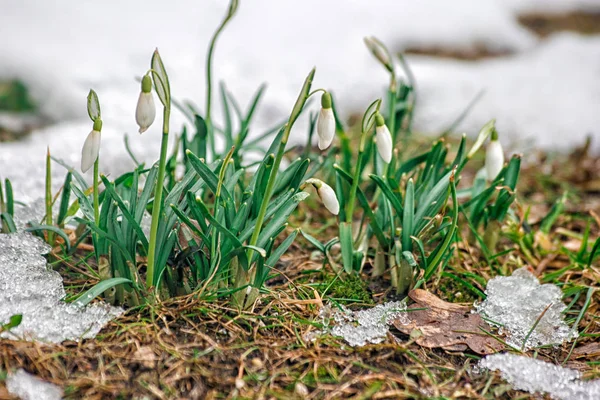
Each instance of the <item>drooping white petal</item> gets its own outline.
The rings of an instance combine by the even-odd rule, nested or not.
[[[392,156],[392,150],[393,145],[392,142],[392,138],[389,130],[386,125],[376,126],[376,143],[379,154],[383,160],[387,163],[391,162]]]
[[[489,144],[486,150],[485,167],[486,171],[487,179],[491,181],[497,176],[502,169],[504,165],[504,155],[502,146],[499,140],[492,140]]]
[[[330,186],[323,182],[322,182],[321,186],[317,190],[318,194],[326,208],[334,215],[338,215],[339,211],[339,203],[334,190]]]
[[[156,110],[152,94],[151,92],[141,92],[138,101],[136,111],[136,121],[140,128],[138,133],[143,133],[151,126],[154,121],[156,114]]]
[[[317,124],[318,144],[320,150],[323,150],[329,147],[331,144],[335,135],[335,119],[334,114],[332,108],[321,108],[320,112],[318,116]]]
[[[84,143],[82,150],[81,169],[83,173],[87,172],[91,168],[98,157],[99,153],[101,138],[101,133],[93,129],[88,135]]]

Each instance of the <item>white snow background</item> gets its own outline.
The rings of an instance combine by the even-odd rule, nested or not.
[[[416,76],[419,97],[415,125],[416,131],[436,133],[448,126],[482,89],[486,93],[458,129],[473,135],[488,120],[495,117],[507,151],[525,152],[533,146],[563,149],[581,144],[588,133],[600,136],[600,38],[562,32],[542,41],[516,23],[516,13],[536,9],[559,12],[574,9],[600,9],[598,0],[451,0],[403,0],[314,0],[292,1],[270,0],[242,0],[237,14],[218,42],[215,57],[215,82],[223,80],[244,107],[260,83],[267,82],[269,86],[251,133],[256,135],[287,116],[305,76],[313,66],[318,67],[314,86],[333,90],[343,116],[362,111],[373,99],[382,96],[388,77],[365,48],[361,38],[375,34],[395,52],[409,46],[467,49],[482,45],[493,50],[511,50],[514,55],[473,62],[413,56],[407,58]],[[101,171],[116,174],[132,167],[123,145],[123,133],[130,133],[133,149],[146,161],[157,160],[161,123],[156,123],[142,136],[138,136],[133,114],[139,90],[137,79],[146,72],[153,49],[158,46],[169,73],[173,95],[177,100],[190,100],[204,108],[204,62],[209,39],[228,7],[225,0],[181,0],[170,2],[157,0],[50,2],[42,0],[0,1],[0,78],[18,77],[28,83],[43,112],[59,123],[38,131],[18,143],[3,143],[0,147],[0,175],[11,179],[20,200],[30,200],[41,196],[39,181],[31,179],[43,170],[46,145],[54,155],[78,166],[80,159],[80,149],[91,126],[86,114],[86,93],[93,87],[99,95],[104,120]],[[305,124],[299,123],[292,135],[292,142],[302,142],[306,134]],[[172,113],[171,132],[179,132],[184,120],[179,112]],[[55,167],[57,178],[65,175],[61,169]],[[218,123],[220,103],[215,101]]]

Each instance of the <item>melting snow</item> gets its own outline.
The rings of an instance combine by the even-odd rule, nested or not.
[[[549,307],[528,339],[525,345],[526,349],[538,346],[552,344],[560,344],[567,340],[577,337],[577,332],[569,327],[564,321],[562,313],[567,308],[562,301],[562,292],[555,284],[540,284],[537,278],[526,269],[522,268],[517,270],[510,276],[499,276],[492,279],[488,282],[486,290],[487,299],[476,307],[478,313],[500,326],[500,332],[507,334],[506,342],[517,348],[521,348],[529,332],[545,309]]]
[[[65,340],[77,341],[82,338],[93,338],[107,322],[121,314],[122,310],[102,303],[81,307],[63,302],[62,299],[66,296],[60,275],[47,267],[46,259],[42,255],[49,251],[50,247],[41,240],[27,233],[17,233],[15,234],[0,234],[0,323],[5,323],[13,315],[22,313],[23,319],[19,326],[1,334],[0,337],[59,343]]]
[[[545,393],[555,400],[594,400],[600,398],[600,380],[586,381],[581,381],[581,374],[577,371],[539,360],[508,353],[490,355],[480,361],[479,366],[487,369],[500,371],[502,377],[510,383],[516,389],[526,391],[530,393]]]
[[[363,346],[369,343],[377,344],[384,341],[392,321],[399,319],[405,321],[406,305],[405,301],[398,301],[396,302],[390,302],[368,309],[356,311],[351,311],[344,307],[341,310],[333,309],[329,306],[323,308],[320,313],[321,318],[327,323],[332,320],[334,323],[329,332],[333,335],[342,337],[346,342],[352,346]]]
[[[63,390],[59,387],[53,384],[44,381],[37,377],[26,372],[22,369],[18,369],[14,374],[9,374],[6,380],[6,386],[8,391],[13,395],[18,397],[22,400],[60,400],[63,395]]]

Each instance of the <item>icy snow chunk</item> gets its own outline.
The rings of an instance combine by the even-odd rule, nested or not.
[[[320,313],[321,317],[326,321],[333,320],[335,324],[329,332],[333,335],[341,337],[352,346],[363,346],[369,343],[377,344],[383,342],[387,334],[389,325],[395,320],[405,321],[406,303],[398,301],[396,302],[389,302],[366,310],[352,311],[344,307],[340,310],[332,310],[329,306],[322,309]]]
[[[18,397],[23,400],[60,400],[63,395],[63,390],[59,387],[53,384],[44,381],[37,377],[26,372],[22,369],[18,369],[14,374],[9,374],[6,380],[6,386],[8,391],[13,395]]]
[[[519,268],[510,277],[498,276],[489,281],[486,289],[487,299],[475,307],[478,313],[500,326],[500,332],[507,334],[507,343],[520,349],[531,329],[547,307],[549,307],[527,340],[524,347],[529,348],[550,344],[560,344],[577,336],[577,332],[569,327],[563,320],[562,312],[567,308],[562,301],[562,292],[556,285],[550,284],[541,285],[536,277],[524,268]]]
[[[62,282],[62,278],[57,272],[47,268],[46,259],[41,255],[50,252],[50,246],[28,233],[18,233],[16,234],[0,234],[0,323],[6,323],[12,315],[21,314],[23,316],[21,324],[9,331],[1,333],[0,337],[11,338],[21,338],[27,340],[39,340],[47,342],[59,343],[65,340],[78,340],[82,338],[93,338],[107,322],[121,314],[123,310],[100,303],[82,307],[61,301],[66,295]]]
[[[600,380],[588,381],[582,381],[580,372],[539,360],[508,353],[490,355],[479,362],[479,367],[500,371],[502,377],[510,383],[516,389],[526,391],[530,393],[547,393],[552,398],[558,400],[592,400],[600,398]]]

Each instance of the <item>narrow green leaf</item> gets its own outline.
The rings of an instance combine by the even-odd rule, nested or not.
[[[2,231],[5,233],[12,233],[17,232],[17,229],[13,219],[11,215],[6,212],[0,214],[0,219],[2,222]]]
[[[46,231],[55,233],[59,235],[64,241],[67,251],[70,251],[70,241],[68,237],[65,232],[61,229],[55,226],[35,224],[31,222],[31,226],[25,229],[26,232],[31,232]]]
[[[429,279],[435,271],[435,269],[442,258],[450,247],[456,231],[458,223],[458,213],[459,207],[456,192],[456,187],[454,181],[454,175],[453,172],[449,180],[450,182],[451,195],[453,204],[452,224],[443,241],[436,249],[436,253],[428,261],[428,266],[424,276],[425,282]]]
[[[588,263],[587,265],[588,269],[591,268],[592,264],[593,261],[596,255],[596,254],[600,248],[600,237],[598,238],[597,238],[593,246],[589,256]]]
[[[317,239],[303,230],[301,230],[302,235],[306,238],[308,242],[312,244],[316,248],[324,254],[325,254],[325,246]]]
[[[121,212],[123,216],[129,223],[135,232],[146,253],[148,250],[148,241],[139,223],[129,211],[127,207],[123,201],[117,193],[109,180],[104,176],[100,176],[107,192],[116,203]]]
[[[370,177],[377,185],[382,191],[384,195],[390,202],[395,211],[399,215],[403,215],[403,207],[400,199],[398,194],[394,192],[392,188],[380,177],[371,173]]]
[[[77,298],[74,302],[75,305],[79,307],[83,307],[89,304],[95,298],[103,293],[107,290],[118,285],[126,283],[133,283],[130,279],[120,277],[115,278],[111,278],[100,282],[95,285],[90,289]]]
[[[403,214],[402,225],[402,251],[412,251],[412,243],[411,236],[413,235],[414,223],[414,184],[412,179],[409,179],[406,190]]]
[[[350,222],[341,222],[339,227],[340,239],[341,250],[342,254],[342,258],[344,269],[349,274],[353,272],[353,254],[354,252],[352,236],[352,226]]]
[[[59,226],[63,226],[65,219],[68,214],[69,207],[69,203],[71,191],[71,185],[72,175],[69,171],[66,176],[62,191],[61,199],[59,207],[59,211],[57,219],[57,223]]]

